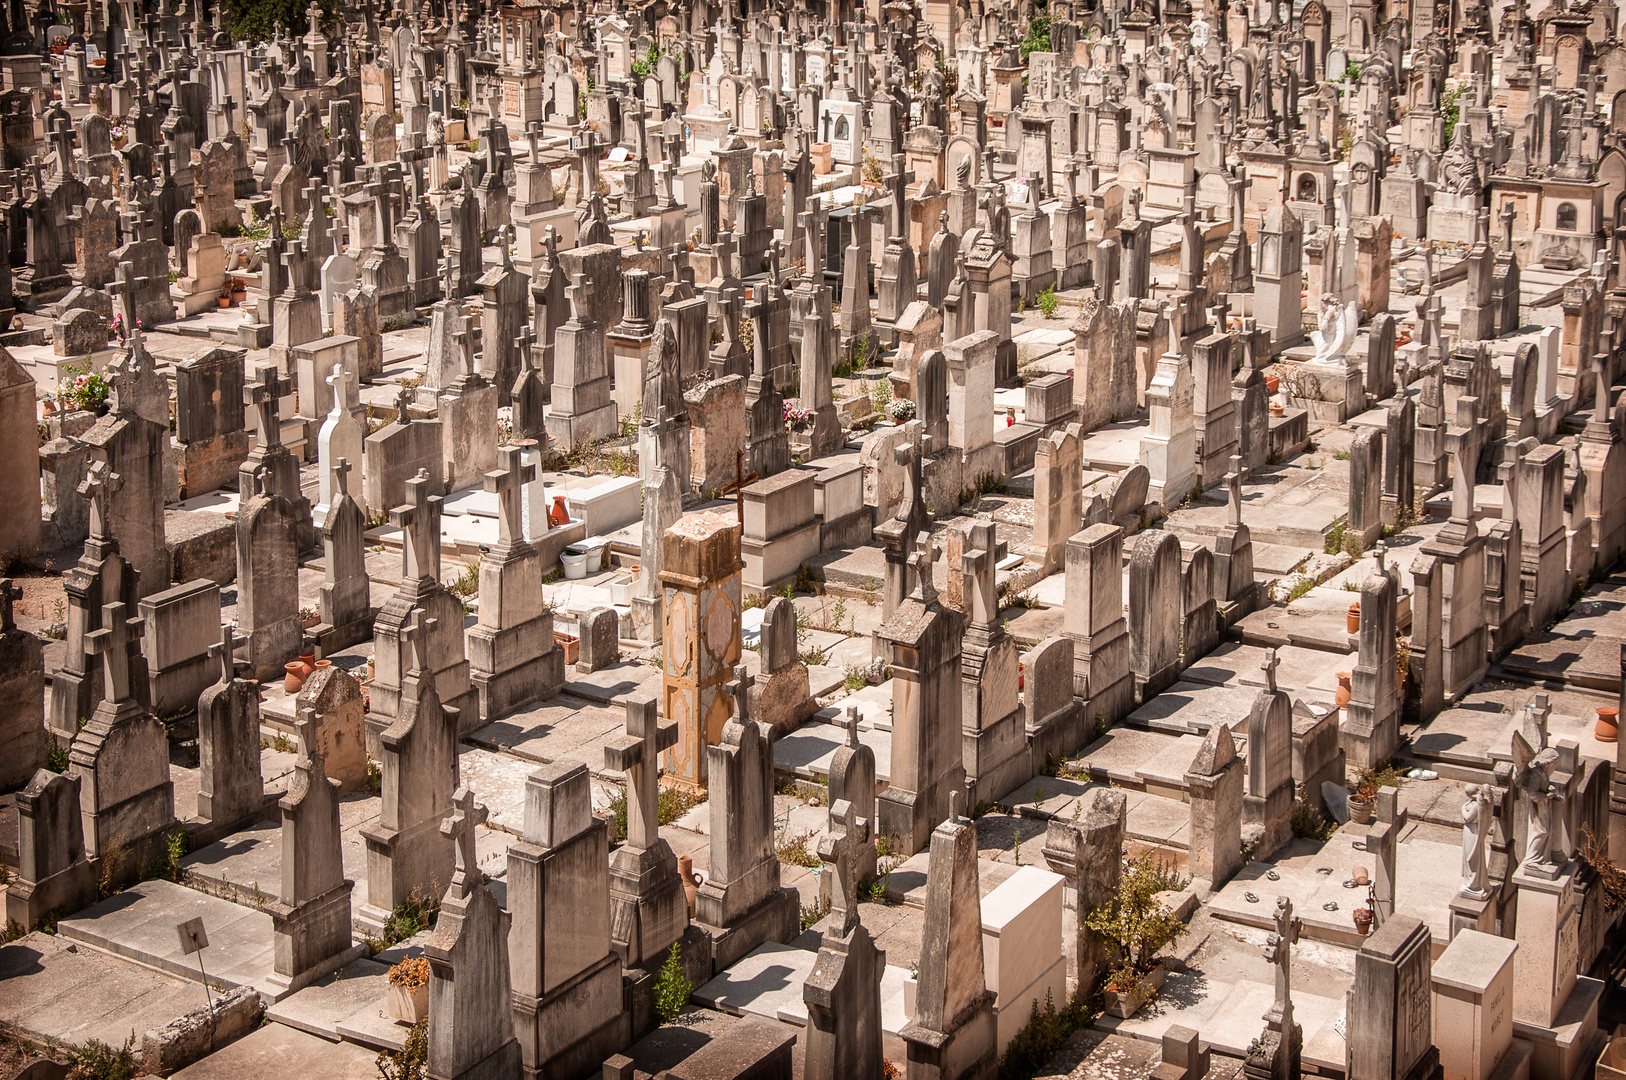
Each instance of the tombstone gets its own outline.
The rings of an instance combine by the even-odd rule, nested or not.
[[[175,364],[175,400],[176,432],[170,443],[175,452],[178,498],[194,497],[231,484],[248,453],[248,433],[244,425],[244,351],[234,347],[220,346]]]
[[[625,698],[626,734],[609,740],[604,747],[606,767],[626,774],[627,840],[610,855],[610,912],[611,946],[625,966],[642,966],[659,960],[674,943],[684,936],[688,925],[687,903],[672,849],[659,835],[657,813],[661,753],[678,743],[678,725],[658,722],[655,700],[641,693]]]
[[[328,779],[321,754],[307,742],[314,719],[307,706],[295,723],[300,732],[300,748],[287,794],[280,800],[282,871],[279,898],[264,905],[273,922],[273,970],[266,982],[279,994],[291,993],[341,967],[366,947],[352,944],[350,895],[354,884],[343,876],[338,782]]]
[[[1080,445],[1081,429],[1075,424],[1044,435],[1035,451],[1034,472],[1034,504],[1032,543],[1026,554],[1029,560],[1038,563],[1043,574],[1050,574],[1062,566],[1067,541],[1077,530],[1083,519],[1082,500],[1082,455]]]
[[[442,706],[431,671],[429,651],[437,620],[419,617],[407,625],[401,638],[412,652],[412,667],[401,680],[400,698],[393,722],[378,735],[382,803],[378,821],[361,829],[367,847],[368,899],[357,915],[363,927],[376,933],[398,906],[417,895],[421,900],[431,897],[453,876],[453,844],[439,829],[458,784],[457,719]]]
[[[430,962],[428,1051],[426,1075],[452,1080],[519,1075],[523,1053],[516,1036],[509,958],[511,916],[498,903],[478,868],[475,828],[486,820],[487,812],[467,787],[458,787],[436,834],[453,846],[455,869],[441,903],[440,916],[423,952]]]
[[[668,528],[662,537],[662,679],[663,716],[676,723],[679,737],[664,761],[673,781],[693,789],[707,787],[707,746],[716,745],[731,712],[725,687],[741,654],[740,603],[741,568],[740,549],[741,523],[712,511],[684,518]]]
[[[1564,451],[1557,446],[1537,446],[1518,460],[1517,516],[1522,547],[1523,592],[1530,605],[1529,620],[1533,627],[1546,627],[1557,617],[1567,603],[1564,543]]]
[[[774,850],[774,788],[771,729],[744,716],[747,677],[742,666],[728,685],[735,712],[724,725],[717,745],[707,745],[711,850],[710,871],[696,899],[696,922],[711,934],[714,968],[721,971],[767,941],[787,942],[798,933],[799,901],[794,890],[780,888],[780,866]]]
[[[876,1075],[883,1066],[880,986],[885,959],[860,921],[858,890],[863,851],[874,839],[864,837],[852,802],[842,798],[831,803],[832,828],[819,839],[818,851],[825,868],[820,881],[832,881],[831,917],[822,936],[820,949],[813,969],[803,984],[803,998],[808,1010],[803,1074],[806,1080],[829,1080]]]
[[[1347,754],[1351,768],[1377,768],[1390,759],[1400,745],[1398,693],[1395,678],[1395,631],[1398,582],[1381,566],[1366,578],[1361,587],[1359,659],[1351,683],[1351,695],[1340,729],[1340,742]],[[1414,620],[1419,616],[1414,596]],[[1414,638],[1421,627],[1414,624]]]
[[[1104,716],[1110,725],[1127,716],[1134,706],[1135,684],[1132,680],[1130,655],[1131,645],[1124,617],[1122,559],[1123,530],[1115,525],[1097,523],[1070,537],[1065,554],[1065,590],[1067,600],[1063,634],[1074,642],[1073,695],[1086,701],[1089,714]]]
[[[1139,460],[1150,472],[1150,498],[1172,507],[1184,500],[1202,480],[1197,468],[1193,381],[1190,362],[1184,355],[1171,351],[1163,355],[1146,390],[1146,402],[1150,420],[1149,433],[1140,440]]]
[[[128,854],[124,871],[110,870],[121,881],[133,878],[135,869],[157,857],[174,820],[173,786],[169,776],[168,736],[162,723],[132,697],[128,644],[143,633],[142,620],[127,617],[127,608],[121,601],[104,604],[100,629],[85,636],[87,650],[101,659],[103,671],[103,698],[88,721],[75,738],[69,752],[70,766],[82,785],[80,802],[88,855],[99,858],[120,847]]]
[[[261,492],[253,494],[240,509],[234,523],[238,589],[238,622],[246,634],[244,649],[253,677],[263,682],[276,678],[285,663],[298,657],[302,637],[298,589],[298,524],[286,499]]]
[[[1017,645],[998,620],[994,564],[998,555],[993,521],[988,515],[979,515],[963,529],[961,546],[962,600],[967,628],[961,648],[961,718],[967,798],[988,801],[1018,786],[1031,775],[1024,718],[1018,698],[1019,666]]]
[[[927,889],[914,1015],[899,1033],[904,1042],[910,1074],[971,1077],[992,1075],[997,1057],[997,1035],[993,1008],[995,996],[985,983],[981,905],[978,884],[976,827],[960,815],[961,792],[955,791],[950,801],[950,817],[932,831],[927,873]]]
[[[1051,869],[1065,877],[1074,890],[1076,909],[1087,913],[1117,901],[1126,824],[1127,796],[1119,790],[1096,789],[1080,821],[1051,818],[1044,845],[1044,856]],[[1074,978],[1079,989],[1092,988],[1105,976],[1113,960],[1111,943],[1080,919],[1076,924]]]
[[[1448,589],[1442,597],[1443,684],[1446,697],[1454,699],[1466,691],[1483,675],[1487,666],[1487,630],[1484,615],[1484,542],[1473,521],[1473,493],[1483,432],[1477,422],[1477,399],[1466,396],[1457,398],[1456,423],[1446,431],[1446,441],[1452,457],[1452,503],[1450,520],[1421,551],[1443,562]]]
[[[295,701],[296,711],[308,707],[315,722],[306,737],[312,748],[321,755],[328,778],[338,784],[342,794],[368,789],[370,768],[366,745],[365,708],[363,688],[356,678],[342,668],[329,665],[317,669],[306,681]]]
[[[1228,725],[1222,721],[1212,726],[1184,777],[1191,801],[1190,871],[1193,877],[1208,882],[1211,889],[1218,889],[1242,866],[1241,829],[1243,810],[1243,763],[1236,753],[1235,744]]]
[[[49,747],[44,719],[43,644],[38,637],[14,626],[14,601],[22,597],[22,590],[13,586],[12,579],[0,577],[0,790],[15,790],[29,784],[35,771],[45,764]]]
[[[1356,838],[1354,846],[1375,856],[1371,890],[1371,909],[1374,928],[1380,928],[1394,915],[1397,896],[1397,851],[1400,835],[1407,825],[1408,813],[1398,805],[1398,789],[1385,785],[1377,791],[1375,819],[1363,836]]]
[[[568,290],[572,315],[558,330],[555,339],[555,358],[552,408],[547,417],[547,435],[560,452],[567,453],[577,447],[608,437],[615,429],[615,405],[611,397],[611,374],[605,359],[603,326],[588,315],[586,279],[578,275]]]
[[[621,963],[611,948],[607,822],[593,814],[591,783],[586,765],[562,760],[540,766],[526,778],[522,835],[507,848],[507,892],[512,919],[509,937],[509,962],[514,995],[513,1016],[526,1075],[552,1075],[550,1066],[565,1067],[568,1062],[596,1062],[622,1050],[631,1040],[631,1013],[623,1009]]]
[[[759,673],[748,688],[748,714],[771,729],[776,737],[789,733],[814,713],[817,706],[810,693],[808,666],[799,658],[797,646],[797,614],[793,602],[782,596],[769,601],[761,623],[758,650],[760,664]],[[856,806],[863,807],[856,797],[851,797]]]
[[[144,596],[170,587],[170,556],[165,540],[163,504],[164,500],[163,451],[167,436],[166,426],[138,413],[135,398],[141,372],[151,365],[137,343],[135,355],[137,371],[126,366],[113,378],[112,410],[79,438],[108,463],[108,468],[123,480],[107,501],[106,516],[109,537],[117,541],[119,553],[138,575],[138,593]],[[32,506],[32,493],[17,505]],[[25,474],[34,454],[23,457]]]
[[[240,677],[235,656],[237,638],[230,624],[221,629],[220,640],[209,647],[209,653],[219,670],[219,681],[205,689],[197,700],[199,771],[199,787],[196,806],[198,819],[209,824],[223,836],[236,828],[257,822],[266,809],[260,754],[259,683]]]
[[[475,363],[474,336],[471,317],[464,316],[461,327],[454,336],[461,351],[463,366],[462,376],[438,394],[436,400],[440,419],[446,491],[458,491],[473,485],[496,466],[495,430],[499,398],[498,388],[481,374]]]
[[[320,650],[326,653],[349,647],[372,636],[370,581],[365,562],[365,533],[367,524],[364,512],[349,490],[350,458],[340,456],[332,461],[327,486],[331,503],[324,516],[322,531],[324,558],[324,581],[319,593],[320,622],[310,630],[310,636]]]
[[[1433,988],[1431,930],[1422,919],[1400,914],[1372,931],[1356,953],[1354,985],[1349,992],[1347,1028],[1349,1034],[1350,1080],[1400,1080],[1405,1077],[1440,1075],[1441,1051],[1435,1046],[1437,1029],[1432,1020]]]
[[[1293,905],[1288,897],[1279,895],[1274,912],[1274,931],[1267,934],[1263,957],[1275,967],[1275,993],[1272,1005],[1265,1015],[1266,1029],[1249,1046],[1244,1063],[1244,1073],[1253,1080],[1284,1080],[1301,1074],[1302,1027],[1294,1021],[1291,987],[1292,946],[1298,941],[1302,927],[1302,920],[1292,915]]]
[[[1350,449],[1347,534],[1358,539],[1362,551],[1370,547],[1382,536],[1383,454],[1383,432],[1366,428],[1356,435]]]
[[[34,929],[49,912],[77,912],[98,899],[97,874],[86,856],[80,798],[82,779],[78,775],[53,773],[41,768],[16,796],[17,826],[17,876],[6,886],[5,915],[8,925],[15,924],[26,931]]]
[[[372,508],[374,513],[384,512],[405,502],[410,484],[420,475],[428,480],[425,496],[437,497],[444,488],[443,479],[445,465],[440,419],[424,420],[410,416],[407,405],[412,394],[403,388],[397,399],[398,419],[366,437],[363,442],[363,504]]]
[[[1253,847],[1253,858],[1266,859],[1292,839],[1291,821],[1295,802],[1293,759],[1293,722],[1291,698],[1275,688],[1275,649],[1267,649],[1265,662],[1260,666],[1266,670],[1267,687],[1257,695],[1248,720],[1248,746],[1254,749],[1248,757],[1248,791],[1244,798],[1244,819],[1258,838]]]
[[[312,509],[313,521],[319,528],[324,525],[331,506],[338,497],[334,469],[341,459],[357,465],[363,461],[365,430],[356,418],[356,385],[343,367],[336,367],[323,381],[331,388],[332,404],[317,434],[318,482],[318,499]],[[367,514],[366,506],[357,503],[365,521]]]
[[[1152,529],[1139,537],[1130,559],[1128,629],[1130,644],[1130,667],[1134,674],[1137,697],[1143,703],[1177,680],[1181,666],[1179,652],[1182,616],[1179,540],[1174,534]]]
[[[959,450],[964,487],[975,487],[983,478],[1003,475],[1003,456],[993,439],[993,398],[999,337],[992,330],[979,330],[944,344],[943,352],[948,372],[948,445]],[[939,400],[935,394],[926,401]]]

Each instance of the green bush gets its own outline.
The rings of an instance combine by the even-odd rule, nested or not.
[[[69,1080],[127,1080],[137,1075],[138,1071],[134,1053],[134,1034],[118,1050],[96,1039],[90,1039],[81,1047],[67,1049],[66,1056],[70,1069]]]
[[[1156,857],[1155,853],[1147,851],[1126,863],[1114,900],[1089,912],[1084,920],[1087,927],[1099,934],[1114,947],[1117,965],[1109,978],[1120,990],[1131,990],[1141,975],[1150,971],[1158,951],[1175,941],[1184,930],[1184,924],[1157,900],[1157,893],[1184,888],[1184,882]]]
[[[666,1023],[676,1018],[686,1007],[692,988],[683,971],[681,960],[681,943],[674,942],[658,975],[655,985],[655,1013],[661,1023]]]
[[[1036,303],[1042,315],[1047,319],[1053,319],[1059,307],[1059,299],[1056,294],[1054,286],[1048,286],[1037,295]]]
[[[381,1080],[420,1080],[425,1076],[427,1068],[427,1031],[428,1021],[426,1017],[415,1024],[408,1033],[402,1050],[398,1052],[382,1051],[377,1055],[375,1062]]]
[[[1037,1074],[1064,1045],[1073,1032],[1089,1023],[1092,1017],[1083,1002],[1082,993],[1059,1012],[1048,990],[1043,1008],[1034,1000],[1030,1021],[1009,1043],[999,1064],[999,1080],[1027,1080]]]

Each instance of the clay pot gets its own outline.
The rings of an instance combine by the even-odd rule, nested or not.
[[[1364,907],[1360,907],[1353,910],[1354,923],[1358,933],[1364,936],[1370,933],[1373,920],[1373,915],[1371,909]]]
[[[1268,394],[1275,394],[1279,388],[1279,377],[1275,375],[1265,375],[1264,380]]]
[[[1374,803],[1351,797],[1348,803],[1352,822],[1363,825],[1370,823],[1374,815]]]
[[[1350,604],[1346,613],[1346,629],[1349,634],[1358,634],[1360,629],[1360,617],[1361,609],[1359,600]]]
[[[45,398],[42,403],[43,415],[48,417],[55,414],[57,410],[57,406],[55,400],[50,398]]]
[[[313,648],[306,651],[302,651],[299,655],[299,661],[305,666],[306,670],[305,674],[307,678],[314,671],[316,664],[315,650]]]
[[[284,683],[285,694],[293,695],[299,693],[303,686],[305,680],[308,675],[308,671],[303,664],[296,661],[286,663],[284,667],[286,673]]]
[[[692,860],[690,856],[685,855],[678,858],[680,877],[687,902],[690,920],[694,918],[696,911],[699,876],[692,871]]]
[[[1595,726],[1594,736],[1599,742],[1613,743],[1617,741],[1618,733],[1618,720],[1619,710],[1615,707],[1596,707],[1597,719]]]
[[[231,300],[230,296],[217,297],[219,308],[229,308],[231,305]]]
[[[1349,672],[1337,672],[1338,688],[1335,697],[1335,705],[1341,709],[1348,705],[1352,695],[1351,676]]]
[[[553,498],[553,505],[548,514],[549,528],[564,527],[569,524],[569,514],[565,504],[565,496],[556,494]]]
[[[1285,408],[1281,402],[1272,402],[1270,408],[1271,415],[1275,417],[1282,417],[1285,413]]]

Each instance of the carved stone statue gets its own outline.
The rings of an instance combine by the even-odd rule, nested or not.
[[[1511,744],[1514,768],[1514,784],[1525,805],[1527,817],[1527,839],[1521,870],[1528,872],[1545,872],[1554,862],[1563,862],[1563,855],[1553,859],[1552,825],[1556,802],[1561,808],[1565,792],[1562,787],[1553,783],[1552,773],[1558,761],[1558,751],[1549,746],[1545,720],[1546,706],[1545,695],[1539,695],[1538,701],[1526,706],[1520,726],[1512,735]]]
[[[1346,355],[1355,337],[1359,321],[1359,305],[1356,300],[1343,307],[1335,295],[1324,294],[1321,299],[1321,308],[1318,330],[1312,333],[1312,340],[1316,350],[1314,357],[1316,361],[1342,360]]]
[[[1492,822],[1492,808],[1489,793],[1482,785],[1468,785],[1465,791],[1467,799],[1461,810],[1463,822],[1462,886],[1461,895],[1478,901],[1489,897],[1488,880],[1488,859],[1490,831]]]

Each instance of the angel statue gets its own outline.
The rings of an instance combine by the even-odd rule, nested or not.
[[[1491,817],[1491,805],[1488,791],[1484,785],[1471,784],[1464,790],[1467,797],[1461,811],[1463,821],[1462,878],[1461,895],[1474,900],[1485,900],[1489,894],[1487,887],[1489,840]]]
[[[1525,802],[1528,817],[1526,849],[1520,868],[1528,871],[1541,869],[1551,863],[1553,804],[1562,798],[1562,791],[1552,782],[1552,771],[1558,760],[1557,751],[1546,745],[1545,733],[1532,722],[1527,709],[1525,721],[1512,735],[1512,750],[1515,772],[1515,782]]]
[[[1315,349],[1314,361],[1341,360],[1346,356],[1356,334],[1360,316],[1358,302],[1353,301],[1345,307],[1340,304],[1336,296],[1329,293],[1322,296],[1318,330],[1312,332],[1312,339]]]

